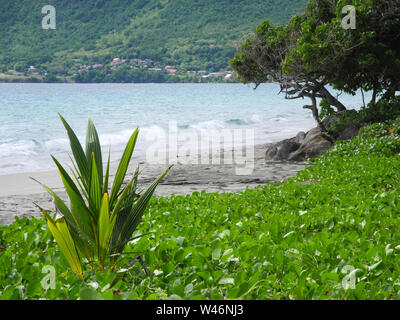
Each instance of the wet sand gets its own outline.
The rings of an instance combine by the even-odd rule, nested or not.
[[[254,151],[254,161],[251,161],[251,172],[245,175],[238,175],[237,169],[244,166],[232,164],[175,164],[168,175],[156,190],[155,195],[167,197],[173,194],[178,195],[186,195],[196,191],[219,192],[238,192],[271,182],[279,182],[288,177],[295,176],[297,172],[303,169],[311,163],[301,162],[268,162],[264,160],[266,145],[256,145]],[[52,198],[43,188],[40,184],[30,179],[31,177],[50,187],[64,199],[67,199],[59,174],[55,169],[54,171],[0,175],[0,225],[10,224],[15,220],[14,216],[23,217],[39,217],[40,213],[35,206],[34,202],[46,209],[54,209]],[[167,165],[158,165],[150,164],[140,160],[133,160],[127,176],[128,179],[138,164],[141,171],[139,179],[139,185],[144,187],[148,185],[163,172]],[[114,164],[111,168],[111,182],[112,174],[117,170]]]

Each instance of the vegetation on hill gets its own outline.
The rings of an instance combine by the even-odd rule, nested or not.
[[[306,0],[251,0],[241,1],[223,0],[219,1],[207,0],[152,0],[148,1],[138,0],[78,0],[70,1],[54,0],[42,1],[16,0],[14,1],[0,1],[0,29],[2,33],[0,40],[0,72],[11,70],[26,73],[31,65],[36,68],[33,73],[43,74],[51,72],[58,76],[69,77],[77,74],[80,65],[91,67],[96,64],[109,66],[113,58],[152,60],[147,67],[163,67],[167,65],[175,66],[180,71],[194,70],[219,71],[228,68],[228,61],[234,54],[238,40],[252,32],[257,25],[268,17],[275,25],[286,24],[292,15],[305,9]],[[41,11],[42,7],[49,4],[56,7],[56,30],[43,30],[41,24],[44,15]],[[97,77],[97,81],[113,81],[102,74],[103,70],[92,71]],[[131,74],[131,78],[146,81],[145,77],[139,74]],[[110,77],[118,78],[118,74],[110,75],[114,70],[106,69]],[[79,81],[96,81],[86,74],[86,78]],[[157,80],[166,82],[168,73]]]

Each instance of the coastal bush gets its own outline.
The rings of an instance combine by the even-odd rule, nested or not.
[[[331,106],[329,102],[326,98],[322,98],[320,102],[320,107],[319,118],[322,120],[327,117],[332,116],[336,114],[334,109]]]
[[[389,100],[385,99],[380,99],[377,103],[371,102],[365,108],[361,108],[359,111],[355,110],[345,110],[339,114],[334,111],[326,100],[322,99],[320,105],[321,109],[320,118],[322,119],[337,118],[337,120],[330,123],[329,126],[329,131],[334,135],[340,134],[347,124],[352,124],[362,129],[364,137],[366,132],[378,137],[386,135],[390,129],[393,132],[398,133],[400,122],[400,96],[396,96]],[[393,128],[389,128],[389,123],[390,123]],[[369,124],[374,124],[373,126],[369,126]],[[397,122],[392,121],[397,119]]]
[[[361,108],[359,114],[360,122],[365,123],[379,122],[384,121],[393,120],[400,116],[400,96],[396,96],[391,99],[382,99],[375,103],[370,102],[366,108]]]
[[[389,127],[390,125],[386,122],[380,122],[378,123],[373,123],[366,126],[360,129],[359,135],[359,139],[362,138],[377,138],[382,137],[388,134]]]
[[[102,154],[101,147],[97,131],[92,121],[88,120],[85,152],[76,135],[64,118],[60,115],[61,120],[68,134],[74,159],[72,159],[74,181],[60,163],[52,157],[58,169],[70,201],[69,208],[56,193],[45,185],[44,187],[54,199],[57,215],[53,217],[49,212],[41,208],[51,232],[57,242],[60,249],[74,273],[83,279],[81,257],[85,257],[85,262],[89,264],[92,271],[98,263],[98,269],[102,271],[108,261],[114,268],[117,259],[122,253],[138,224],[157,186],[169,171],[168,169],[142,194],[137,190],[138,168],[129,183],[122,187],[140,129],[135,130],[129,140],[121,159],[110,190],[109,188],[110,154],[109,154],[106,170],[103,169]]]
[[[327,157],[330,157],[332,152],[337,157],[344,157],[343,161],[346,161],[345,157],[349,155],[361,155],[366,157],[374,155],[379,156],[394,156],[400,153],[400,136],[396,133],[399,132],[400,117],[395,120],[382,123],[372,123],[361,128],[358,136],[349,141],[338,141],[332,149],[332,151],[329,151]]]
[[[239,193],[216,193],[196,192],[191,195],[162,198],[153,197],[148,206],[148,212],[128,243],[125,252],[140,253],[153,274],[149,278],[139,264],[132,264],[129,255],[122,256],[120,262],[125,268],[92,272],[84,269],[82,281],[66,268],[67,264],[42,219],[17,219],[11,226],[0,226],[0,299],[247,299],[400,299],[400,215],[400,192],[399,185],[400,175],[399,136],[394,133],[381,135],[383,129],[394,127],[396,121],[380,126],[373,124],[361,130],[360,136],[348,141],[338,142],[328,153],[314,160],[315,164],[280,183],[272,183]],[[42,268],[49,265],[56,269],[55,288],[44,289],[41,281],[46,275]]]

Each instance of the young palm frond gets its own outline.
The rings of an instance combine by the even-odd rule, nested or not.
[[[56,193],[45,185],[43,186],[52,196],[60,215],[54,220],[46,210],[41,209],[47,221],[49,228],[57,242],[61,251],[68,261],[73,271],[82,278],[82,270],[81,257],[85,257],[92,267],[96,262],[100,270],[104,269],[107,259],[112,256],[111,262],[114,263],[125,247],[138,225],[157,186],[170,170],[169,168],[142,194],[137,193],[137,183],[139,171],[137,169],[132,179],[126,186],[122,187],[139,133],[138,127],[133,133],[128,142],[119,164],[113,183],[109,190],[110,156],[109,152],[105,174],[103,168],[101,147],[96,129],[92,121],[88,120],[85,151],[82,147],[75,133],[63,117],[59,115],[69,137],[73,158],[71,158],[73,166],[72,173],[74,178],[73,180],[61,164],[53,157],[69,199],[69,208],[65,203]]]

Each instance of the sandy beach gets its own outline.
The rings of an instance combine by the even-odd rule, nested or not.
[[[173,194],[178,195],[186,195],[196,191],[219,192],[238,192],[271,182],[278,182],[292,176],[309,164],[304,162],[268,162],[264,160],[266,145],[256,145],[254,151],[254,169],[249,175],[236,175],[236,166],[232,164],[175,164],[166,178],[158,187],[155,194],[159,196],[167,197]],[[0,225],[5,225],[13,222],[15,216],[22,217],[40,217],[40,213],[35,206],[34,202],[47,209],[55,209],[51,196],[45,191],[41,185],[31,179],[31,177],[50,187],[59,194],[62,198],[67,199],[58,171],[53,171],[4,175],[0,176]],[[139,163],[141,174],[139,179],[140,185],[144,187],[150,184],[155,178],[159,176],[166,167],[165,165],[159,165],[149,164],[142,160],[138,159],[132,161],[131,167],[127,175],[127,179]],[[116,163],[111,168],[111,174],[115,173]]]

